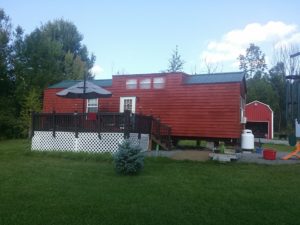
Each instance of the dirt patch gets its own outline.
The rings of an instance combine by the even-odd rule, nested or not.
[[[210,159],[209,156],[210,151],[206,151],[188,150],[184,150],[186,151],[177,152],[171,156],[172,159],[179,160],[184,160],[201,161],[206,161]]]

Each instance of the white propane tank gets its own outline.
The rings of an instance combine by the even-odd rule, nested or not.
[[[251,130],[247,129],[246,129],[244,130],[243,131],[243,132],[241,136],[241,148],[244,150],[254,150],[254,135],[253,135]]]

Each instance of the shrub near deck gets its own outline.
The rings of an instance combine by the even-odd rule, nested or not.
[[[141,148],[138,146],[133,145],[129,140],[126,141],[120,145],[118,150],[114,155],[114,159],[115,169],[118,174],[125,175],[136,175],[143,169],[144,165],[144,156],[141,152]]]
[[[299,192],[300,180],[300,165],[278,166],[266,166],[250,164],[220,164],[211,162],[203,163],[198,162],[176,161],[160,158],[146,158],[144,171],[138,176],[117,176],[114,171],[112,159],[106,157],[87,157],[83,155],[77,158],[75,153],[68,154],[27,152],[24,149],[30,146],[24,140],[0,142],[0,224],[8,225],[13,224],[79,224],[144,224],[251,224],[299,224],[300,195],[294,194]]]

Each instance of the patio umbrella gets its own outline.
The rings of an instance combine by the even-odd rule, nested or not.
[[[86,85],[84,88],[84,82],[80,82],[72,86],[57,93],[55,94],[61,97],[70,98],[92,99],[95,98],[107,98],[112,96],[112,93],[92,83],[93,82],[86,81]]]
[[[83,99],[83,113],[84,111],[84,99],[103,98],[108,98],[112,96],[112,93],[88,81],[82,81],[68,88],[63,90],[56,93],[56,95],[62,97],[75,99],[76,98]]]

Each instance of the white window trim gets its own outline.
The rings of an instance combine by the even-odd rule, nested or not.
[[[240,121],[243,125],[244,124],[246,123],[245,108],[245,104],[246,106],[245,101],[245,100],[241,95],[240,100]]]
[[[97,108],[97,113],[99,109],[99,100],[100,99],[96,98],[96,103],[95,106],[93,103],[92,105],[88,102],[91,100],[95,100],[95,99],[87,99],[86,102],[86,113],[88,113],[88,109],[91,108]]]
[[[124,100],[132,100],[132,113],[135,113],[136,109],[136,97],[120,97],[120,108],[119,108],[121,113],[125,112],[124,111]]]

